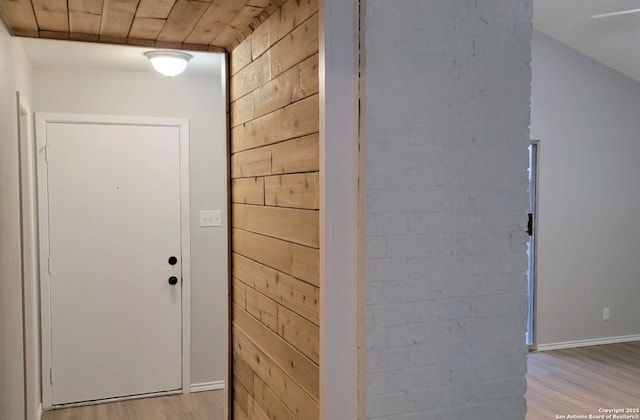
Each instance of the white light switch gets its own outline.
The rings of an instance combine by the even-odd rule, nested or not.
[[[221,210],[200,210],[200,227],[215,227],[222,226]]]

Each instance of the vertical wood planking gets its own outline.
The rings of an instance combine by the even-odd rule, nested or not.
[[[176,4],[172,8],[166,23],[158,36],[158,41],[171,42],[183,42],[211,4],[205,2],[189,0],[177,0]]]
[[[104,0],[102,12],[102,16],[100,26],[100,35],[114,37],[127,38],[135,13],[138,1],[133,2],[125,0]]]
[[[265,10],[261,7],[249,6],[247,5],[241,9],[231,21],[227,23],[224,27],[216,36],[211,43],[215,45],[226,45],[234,36],[240,30],[249,26],[253,20]]]
[[[165,19],[168,17],[171,10],[176,2],[176,0],[140,0],[136,14],[136,17],[143,18],[148,18]]]
[[[14,35],[58,39],[69,39],[100,42],[210,51],[230,51],[241,43],[245,45],[248,59],[244,64],[253,60],[252,41],[244,44],[243,40],[254,38],[256,47],[261,54],[282,37],[298,27],[296,23],[306,19],[317,0],[301,0],[283,5],[284,0],[0,0],[0,12],[5,15]],[[275,10],[279,10],[277,19],[270,19]],[[232,66],[232,74],[236,74],[238,63]],[[250,35],[259,28],[255,36]]]
[[[205,12],[185,41],[191,43],[201,43],[210,44],[213,40],[227,25],[245,6],[244,1],[236,0],[238,1],[221,3],[217,1],[212,3]]]
[[[234,396],[234,406],[238,409],[235,419],[314,420],[319,419],[319,189],[318,0],[288,0],[231,51],[231,190],[233,205],[232,229],[233,327],[234,382],[240,385]],[[260,8],[266,0],[250,0],[245,4]],[[228,35],[224,30],[213,39],[219,41]],[[245,17],[254,17],[244,9]]]
[[[69,18],[69,28],[72,33],[79,33],[93,35],[99,35],[101,16],[103,5],[103,0],[68,0]]]
[[[103,7],[103,0],[69,0],[68,5],[69,11],[72,11],[96,15],[100,15],[102,11]]]
[[[38,26],[32,5],[30,0],[0,0],[0,4],[14,32],[29,34],[37,34],[38,30]]]
[[[158,35],[164,26],[167,20],[157,18],[143,17],[135,17],[132,24],[129,34],[129,38],[142,39],[156,39]]]
[[[67,0],[32,0],[33,7],[40,30],[54,31],[59,32],[69,32],[69,22],[67,4]]]
[[[69,12],[69,25],[71,30],[75,33],[85,34],[92,35],[98,35],[100,27],[100,15],[93,14],[84,12],[79,12],[71,10]]]

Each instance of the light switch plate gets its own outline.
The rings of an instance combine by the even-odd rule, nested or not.
[[[222,226],[221,210],[200,210],[200,227],[217,227]]]

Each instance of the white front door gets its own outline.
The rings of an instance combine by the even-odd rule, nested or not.
[[[46,176],[48,199],[48,246],[50,262],[51,396],[53,405],[176,390],[182,387],[181,221],[180,127],[124,124],[46,122]]]

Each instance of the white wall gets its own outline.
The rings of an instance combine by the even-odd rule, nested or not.
[[[640,265],[640,224],[637,217],[640,211],[640,140],[640,83],[536,31],[533,44],[532,117],[531,124],[532,138],[540,140],[538,252],[538,301],[537,332],[539,345],[640,334]],[[603,307],[611,307],[611,321],[603,321]]]
[[[441,1],[437,0],[403,1],[365,0],[364,4],[363,121],[366,139],[367,293],[366,324],[367,366],[367,418],[403,420],[438,419],[512,420],[525,418],[525,354],[526,272],[527,147],[529,142],[530,54],[532,3],[528,0]]]
[[[32,66],[19,38],[12,38],[13,62],[16,91],[17,89],[30,105],[32,98]]]
[[[220,77],[183,74],[173,79],[168,79],[155,72],[141,72],[62,67],[35,67],[33,71],[34,112],[47,112],[130,115],[164,117],[187,117],[190,123],[191,253],[192,314],[191,319],[191,383],[196,384],[225,380],[227,375],[227,277],[228,269],[226,228],[199,228],[199,211],[205,209],[222,209],[225,227],[227,219],[227,166],[224,99],[222,93],[222,82]]]
[[[23,325],[25,337],[24,345],[25,349],[26,406],[28,420],[36,419],[40,409],[41,399],[41,356],[40,333],[40,305],[37,244],[26,239],[23,245],[23,267],[27,268],[22,270],[24,286],[23,290],[24,300],[24,320]],[[25,143],[20,145],[22,180],[22,223],[24,227],[23,234],[25,238],[37,237],[36,188],[35,161],[27,166],[23,153],[34,150],[35,146],[31,124],[33,120],[33,114],[23,116],[20,135]],[[25,106],[29,112],[32,100],[32,66],[19,38],[12,38],[15,82],[16,90],[20,92],[20,106]]]
[[[19,190],[17,113],[16,90],[20,90],[28,96],[30,89],[28,64],[25,60],[24,51],[11,39],[0,19],[0,414],[3,420],[24,420],[24,375],[21,274],[20,243],[20,213]]]

